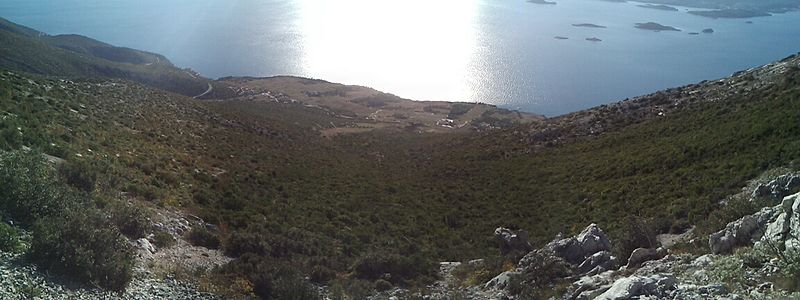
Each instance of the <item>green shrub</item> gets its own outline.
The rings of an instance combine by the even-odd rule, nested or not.
[[[356,261],[352,268],[353,273],[356,278],[371,280],[384,279],[396,284],[409,284],[413,281],[430,281],[435,277],[438,270],[438,264],[432,258],[420,253],[407,256],[392,253],[382,252],[373,252],[363,256]]]
[[[67,275],[82,282],[91,283],[110,290],[123,290],[132,278],[133,257],[130,247],[119,231],[95,210],[82,210],[81,212],[69,211],[58,217],[47,217],[37,221],[33,228],[33,237],[28,255],[31,260],[45,270],[60,274]]]
[[[564,280],[563,279],[573,274],[574,270],[562,259],[545,251],[532,251],[520,261],[520,266],[524,271],[522,274],[512,277],[507,288],[512,295],[518,295],[523,299],[548,299],[544,295],[551,292],[555,287],[559,287]]]
[[[55,215],[68,208],[76,206],[80,201],[78,197],[66,190],[55,182],[49,169],[43,162],[41,156],[31,153],[17,152],[0,153],[0,196],[0,212],[24,226],[30,226],[41,217]]]
[[[312,267],[311,271],[309,275],[311,281],[318,283],[326,283],[336,278],[336,272],[324,266],[317,265],[317,266]]]
[[[135,205],[122,203],[118,203],[110,206],[112,221],[124,235],[134,239],[145,237],[152,227],[150,222],[144,209]]]
[[[234,257],[238,257],[246,253],[250,253],[260,255],[268,255],[270,252],[270,248],[266,241],[264,236],[260,234],[247,231],[235,231],[228,236],[223,246],[224,253],[229,256]]]
[[[218,249],[220,245],[220,238],[218,234],[210,230],[204,226],[195,226],[188,232],[187,237],[188,240],[192,245],[204,247],[211,249]]]
[[[16,252],[20,250],[21,246],[20,235],[18,230],[12,226],[0,221],[0,251],[9,252]]]
[[[319,299],[320,296],[317,289],[306,281],[301,273],[300,273],[293,267],[283,262],[273,260],[267,257],[254,255],[248,253],[226,265],[221,268],[221,273],[236,277],[242,274],[246,276],[253,285],[253,293],[262,299],[295,299],[299,300],[310,299]]]
[[[158,231],[156,232],[155,232],[153,237],[154,241],[153,242],[156,247],[161,248],[168,248],[173,246],[176,242],[175,238],[172,235],[165,231]]]
[[[97,172],[88,162],[80,160],[71,160],[59,165],[58,171],[62,177],[68,184],[82,191],[89,193],[94,190],[97,179]]]
[[[375,281],[375,289],[378,291],[385,291],[390,289],[393,287],[392,283],[386,280],[382,279],[379,279]]]

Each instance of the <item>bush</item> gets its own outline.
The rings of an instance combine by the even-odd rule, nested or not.
[[[356,278],[371,280],[383,279],[396,284],[409,284],[411,280],[431,281],[436,275],[438,265],[429,257],[420,253],[409,256],[402,256],[394,253],[374,252],[365,255],[358,259],[352,268],[353,273]]]
[[[563,281],[563,279],[573,274],[574,272],[566,261],[546,251],[532,251],[520,261],[520,267],[524,270],[522,274],[512,277],[508,287],[509,292],[513,295],[518,295],[523,299],[548,299],[543,294],[551,291]]]
[[[158,231],[154,233],[153,240],[154,245],[159,248],[168,248],[173,246],[176,242],[175,238],[172,235],[165,231]]]
[[[267,257],[250,254],[246,254],[241,257],[222,267],[221,272],[236,278],[241,275],[245,275],[252,284],[254,294],[263,299],[295,299],[299,300],[310,299],[319,299],[320,296],[317,289],[306,281],[302,275],[294,268],[283,262],[274,261]]]
[[[336,278],[336,272],[328,268],[323,266],[317,265],[312,268],[309,277],[312,282],[321,283],[326,283]]]
[[[204,226],[195,226],[188,232],[187,237],[188,240],[192,245],[204,247],[211,249],[218,249],[220,245],[220,239],[218,234],[210,230]]]
[[[140,207],[133,205],[123,203],[119,203],[111,206],[111,213],[113,222],[125,236],[135,239],[145,237],[151,229],[151,224],[144,210]]]
[[[33,237],[29,251],[29,258],[35,263],[45,270],[60,274],[67,275],[82,282],[91,283],[104,288],[114,290],[123,290],[132,278],[133,256],[129,245],[117,229],[110,224],[95,210],[84,210],[80,212],[72,211],[67,212],[62,216],[44,218],[36,222],[33,228]]]
[[[19,251],[21,247],[20,236],[19,231],[14,227],[3,222],[0,222],[0,251],[9,252],[15,252]]]
[[[0,204],[0,212],[19,223],[24,227],[30,226],[41,217],[55,215],[68,208],[73,207],[80,202],[76,196],[57,184],[53,179],[52,175],[40,156],[36,154],[20,152],[0,153]]]
[[[223,246],[224,253],[229,256],[234,257],[238,257],[246,253],[250,253],[264,256],[270,254],[270,248],[265,239],[261,234],[244,231],[235,231],[228,236]]]
[[[94,190],[97,179],[97,173],[89,163],[84,161],[69,161],[60,165],[58,169],[60,174],[68,184],[84,192],[90,193]]]

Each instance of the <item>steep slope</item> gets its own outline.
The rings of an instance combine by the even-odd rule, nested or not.
[[[92,77],[106,77],[128,79],[166,90],[190,96],[198,95],[207,89],[210,80],[203,78],[189,70],[182,70],[172,65],[164,56],[127,48],[115,47],[80,35],[66,35],[52,36],[11,22],[0,17],[0,68],[46,75]]]

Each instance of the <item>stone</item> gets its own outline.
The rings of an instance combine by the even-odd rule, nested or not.
[[[586,258],[578,267],[578,271],[581,273],[587,273],[593,271],[596,273],[602,272],[606,270],[612,269],[616,263],[616,258],[612,256],[610,251],[600,251]]]
[[[779,207],[767,207],[752,215],[748,215],[730,223],[721,231],[711,234],[708,239],[711,252],[715,254],[726,253],[730,253],[733,248],[737,246],[743,246],[751,244],[763,237],[769,223],[777,217],[780,212]]]
[[[764,197],[768,196],[776,200],[779,200],[797,189],[800,185],[800,174],[786,174],[781,176],[780,176],[766,184],[761,184],[757,186],[753,193],[753,198],[760,197]]]
[[[484,289],[496,289],[501,290],[506,288],[510,282],[513,276],[519,275],[521,273],[510,271],[506,271],[496,276],[490,280],[484,285]]]
[[[506,228],[500,227],[495,230],[494,235],[499,242],[500,248],[502,254],[506,254],[512,251],[519,251],[525,253],[530,252],[533,248],[528,241],[528,236],[527,232],[520,230],[516,232]]]
[[[547,244],[545,248],[554,253],[558,256],[563,258],[571,264],[575,265],[583,263],[586,258],[596,253],[603,251],[611,251],[611,243],[606,234],[594,223],[587,226],[578,236],[562,239],[557,239]]]
[[[655,249],[651,248],[637,248],[632,252],[625,269],[629,269],[639,267],[643,263],[647,261],[656,260],[660,259],[667,255],[666,249],[662,248]]]
[[[566,295],[568,299],[593,299],[610,288],[613,282],[612,278],[615,272],[611,271],[607,271],[602,273],[590,276],[584,276],[572,284],[569,291]]]
[[[713,259],[714,255],[710,254],[706,254],[701,256],[700,256],[693,260],[691,264],[692,267],[700,269],[710,266],[713,262]]]
[[[615,281],[611,288],[606,291],[594,299],[601,300],[613,300],[630,299],[639,296],[652,296],[657,298],[666,296],[668,291],[676,289],[677,280],[672,274],[656,274],[654,275],[645,277],[639,276],[624,277]]]

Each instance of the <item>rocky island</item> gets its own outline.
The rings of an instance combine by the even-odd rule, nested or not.
[[[641,4],[643,5],[636,5],[639,7],[653,9],[667,11],[678,11],[678,9],[674,7],[665,5],[645,4]]]
[[[572,24],[572,26],[578,27],[595,28],[608,28],[605,26],[589,23],[579,23],[577,24]]]
[[[636,22],[635,27],[639,29],[648,30],[657,32],[664,31],[681,31],[681,30],[671,26],[667,26],[659,24],[659,23],[652,22],[648,22],[646,23],[637,23]]]
[[[771,14],[766,12],[744,9],[721,9],[719,10],[695,11],[690,11],[687,13],[694,15],[717,19],[720,18],[747,18],[762,17],[771,16]]]

